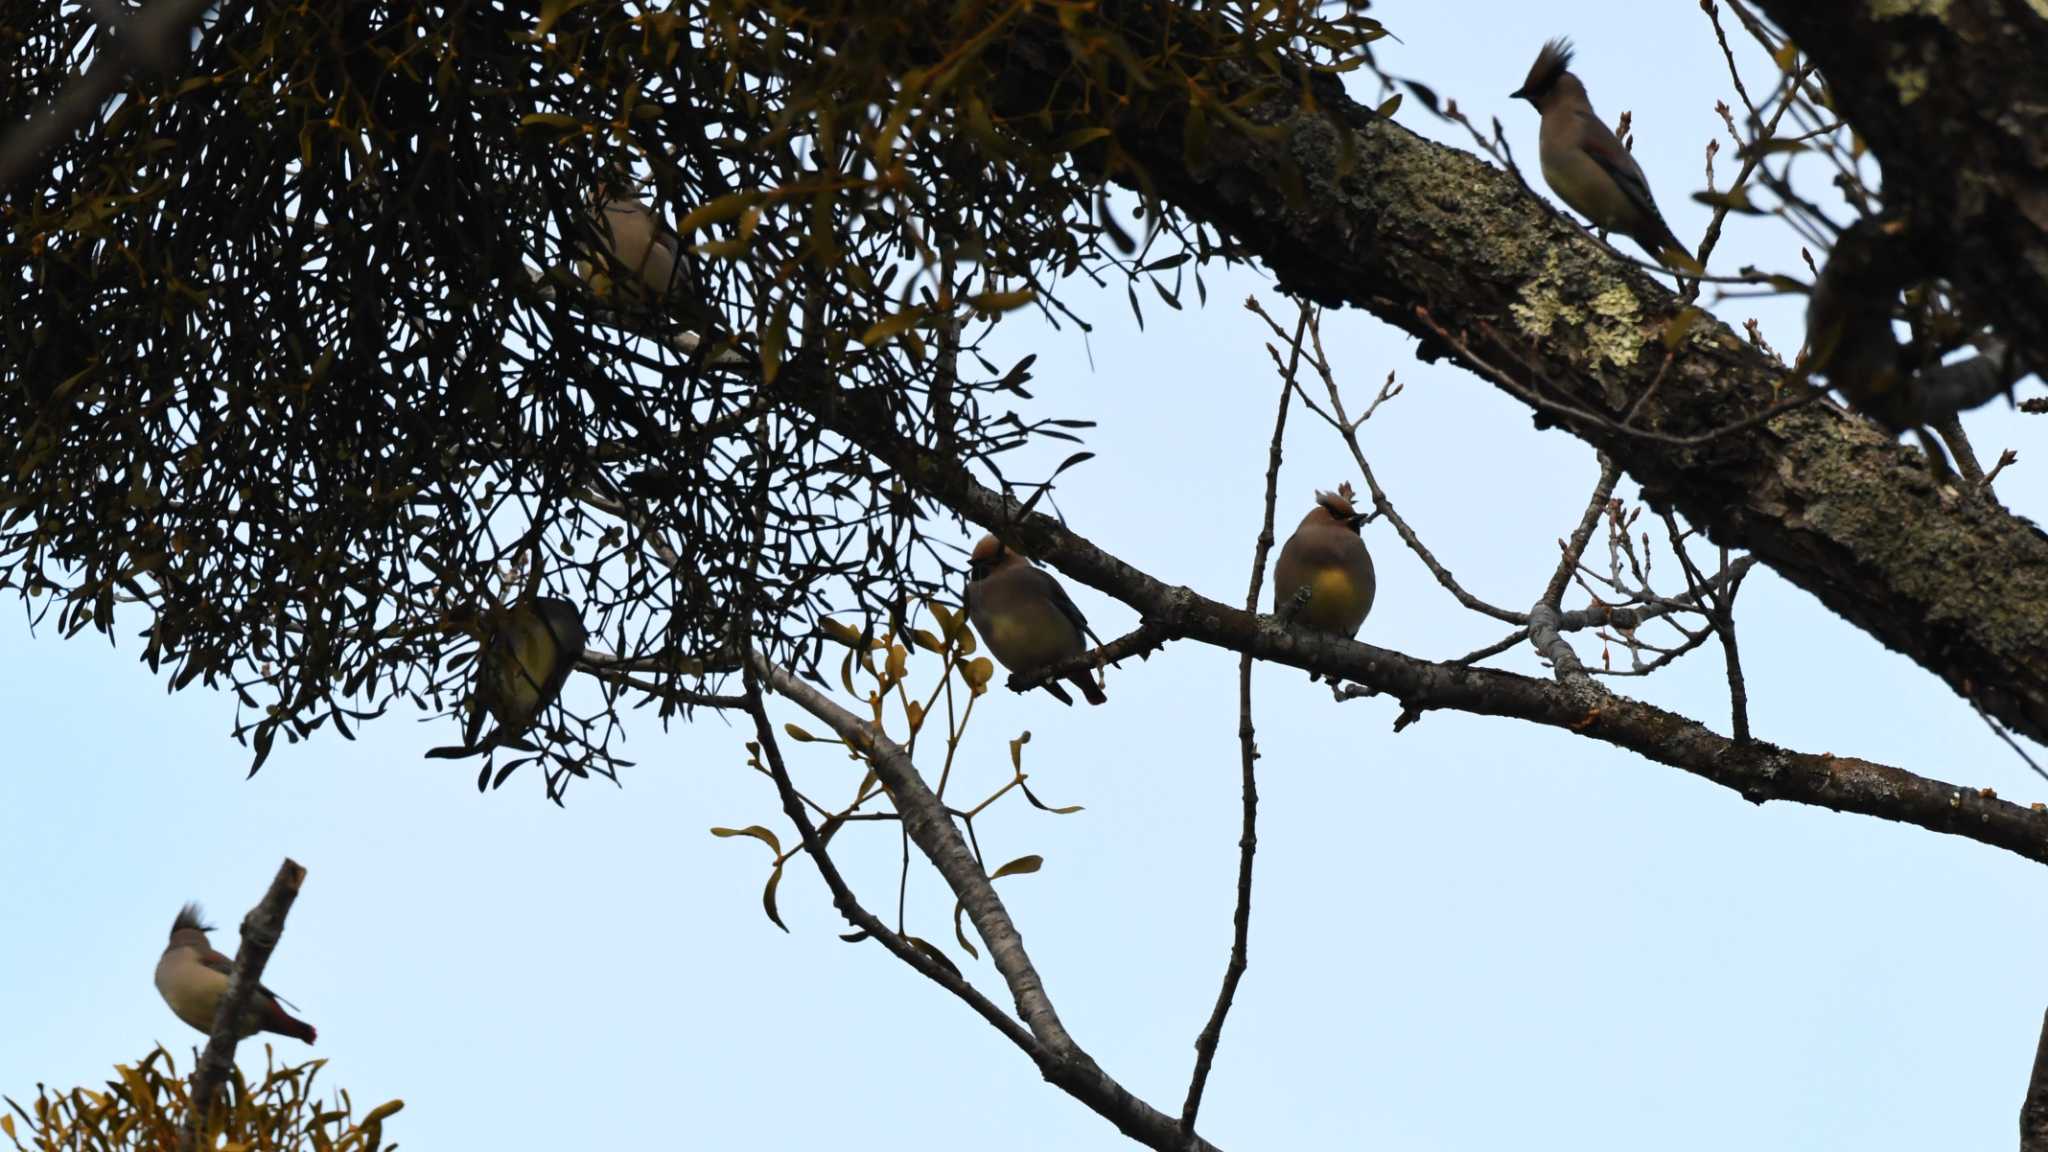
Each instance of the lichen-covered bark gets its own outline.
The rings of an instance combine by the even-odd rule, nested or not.
[[[1132,89],[1116,138],[1145,171],[1119,173],[1190,216],[1217,226],[1277,273],[1283,288],[1330,305],[1353,304],[1423,339],[1422,356],[1448,356],[1538,405],[1538,423],[1554,422],[1611,454],[1640,482],[1653,506],[1674,506],[1721,543],[1745,548],[1863,630],[1943,677],[1956,691],[2037,740],[2048,731],[2048,537],[1985,497],[1938,492],[1918,459],[1860,420],[1823,405],[1810,405],[1755,428],[1689,446],[1614,429],[1612,422],[1648,391],[1634,427],[1671,437],[1693,437],[1727,427],[1771,404],[1784,375],[1725,326],[1706,319],[1686,331],[1667,367],[1662,337],[1684,306],[1677,296],[1553,212],[1509,175],[1460,150],[1422,139],[1349,100],[1332,78],[1277,75],[1245,63],[1217,70],[1235,91],[1264,93],[1242,107],[1256,131],[1235,131],[1215,122],[1201,155],[1184,155],[1185,91],[1168,85]],[[1008,45],[1000,98],[1020,121],[1053,103],[1069,61],[1065,40],[1023,36]],[[1146,10],[1132,5],[1116,16],[1141,41]],[[1558,414],[1554,403],[1601,413],[1605,421]]]
[[[2034,0],[1759,0],[1759,4],[1821,68],[1836,107],[1882,163],[1886,204],[1906,209],[1909,238],[1929,267],[1952,282],[1974,315],[1995,322],[2037,368],[2048,364],[2048,1]]]

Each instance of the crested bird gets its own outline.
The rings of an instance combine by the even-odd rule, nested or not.
[[[226,992],[234,965],[232,959],[212,949],[206,934],[212,927],[202,923],[200,910],[197,904],[185,903],[175,919],[167,945],[156,967],[154,980],[157,990],[180,1020],[210,1036],[220,998]],[[289,1003],[265,986],[259,985],[251,999],[253,1010],[237,1040],[261,1031],[273,1032],[313,1044],[317,1034],[313,1026],[290,1015],[281,1004]]]
[[[555,700],[587,641],[587,632],[577,607],[556,597],[537,597],[517,604],[497,615],[480,655],[463,745],[434,748],[425,754],[430,758],[456,758],[474,755],[501,746],[530,752],[537,749],[524,735],[545,708]],[[497,722],[497,727],[480,741],[477,737],[486,712]]]
[[[1566,39],[1553,39],[1544,45],[1520,89],[1509,95],[1527,101],[1540,112],[1539,161],[1546,182],[1567,205],[1589,219],[1596,229],[1627,234],[1658,262],[1697,274],[1704,270],[1660,215],[1644,173],[1627,148],[1595,114],[1581,80],[1568,69],[1574,51]]]
[[[688,268],[681,255],[679,236],[644,202],[631,194],[631,176],[616,168],[595,184],[591,193],[592,225],[606,250],[584,268],[584,275],[598,295],[607,295],[614,285],[613,270],[628,273],[638,281],[634,291],[643,291],[657,302],[665,299],[670,292],[689,283]]]
[[[1057,579],[991,535],[983,536],[971,553],[965,600],[967,611],[975,630],[1002,666],[1014,673],[1031,673],[1079,655],[1087,649],[1086,638],[1093,636],[1084,617]],[[1093,706],[1107,700],[1100,686],[1084,671],[1074,671],[1066,677]],[[1048,682],[1041,686],[1062,703],[1072,705],[1072,697],[1056,682]]]
[[[1360,531],[1365,518],[1354,510],[1352,488],[1347,481],[1334,492],[1317,492],[1316,502],[1281,549],[1274,571],[1274,611],[1284,616],[1296,602],[1290,621],[1315,632],[1354,638],[1371,609],[1376,589],[1374,567]],[[1321,674],[1311,673],[1311,681],[1319,679]]]

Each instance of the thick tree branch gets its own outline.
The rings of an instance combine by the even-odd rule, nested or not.
[[[1848,121],[1882,164],[1886,206],[1903,209],[1910,222],[1908,238],[1929,267],[1953,283],[1975,317],[1995,323],[2019,347],[2024,364],[2048,366],[2048,68],[2048,13],[2037,0],[1953,0],[1937,4],[1883,4],[1862,0],[1754,0],[1823,71],[1832,108]]]
[[[1423,315],[1514,377],[1522,391],[1608,416],[1598,424],[1541,414],[1609,454],[1640,483],[1652,507],[1675,507],[1722,544],[1745,548],[1860,628],[1941,676],[1952,688],[2025,734],[2048,736],[2048,536],[1984,498],[1945,503],[1915,457],[1856,418],[1814,403],[1709,442],[1681,447],[1639,436],[1698,437],[1752,418],[1772,405],[1783,371],[1721,323],[1681,320],[1684,302],[1548,209],[1508,175],[1461,151],[1427,141],[1348,99],[1334,77],[1300,78],[1234,60],[1215,69],[1225,89],[1204,98],[1240,108],[1258,135],[1213,122],[1202,154],[1184,152],[1187,93],[1177,86],[1133,87],[1116,143],[1143,169],[1148,188],[1189,216],[1220,228],[1277,273],[1283,289],[1332,305],[1350,303],[1423,338],[1423,356],[1448,354]],[[1065,39],[1047,30],[1005,40],[997,110],[1031,124],[1075,64]],[[1156,30],[1149,7],[1116,2],[1104,13],[1137,39],[1193,36],[1185,22]],[[2009,70],[2034,57],[1985,38],[1980,51],[2006,53]],[[1615,427],[1662,375],[1661,385],[1634,411],[1632,431]],[[2048,324],[2048,299],[2031,299],[2035,324]],[[1967,167],[1931,165],[1962,181]],[[1677,344],[1667,369],[1662,336]],[[2000,241],[2004,253],[2040,251]],[[1986,270],[2021,261],[1983,259]]]
[[[828,726],[849,748],[861,753],[888,791],[902,817],[903,827],[967,911],[967,916],[988,946],[992,961],[1010,990],[1032,1039],[1031,1053],[1045,1078],[1109,1120],[1128,1136],[1154,1149],[1197,1152],[1213,1147],[1125,1089],[1073,1040],[1059,1019],[1008,912],[959,830],[900,745],[785,669],[753,656],[754,672],[776,691]]]
[[[2048,1014],[2044,1014],[2043,1026],[2026,1094],[2020,1113],[2020,1152],[2048,1152]]]
[[[1010,541],[1065,575],[1117,599],[1175,634],[1263,659],[1353,680],[1401,701],[1407,711],[1446,709],[1520,719],[1580,733],[1723,785],[1756,802],[1786,800],[1875,816],[1999,846],[2031,860],[2048,864],[2048,814],[1999,799],[1985,790],[1957,786],[1872,761],[1790,751],[1755,740],[1739,744],[1685,717],[1597,688],[1579,692],[1513,673],[1426,661],[1363,643],[1287,629],[1274,620],[1206,599],[1187,587],[1171,586],[1109,554],[1046,515],[1026,511],[1017,500],[981,485],[958,463],[897,435],[877,399],[786,373],[791,399],[813,412],[823,424],[864,447],[931,498]]]
[[[207,1125],[207,1117],[233,1063],[235,1048],[245,1027],[252,1022],[254,993],[260,985],[265,966],[280,938],[287,916],[305,877],[305,868],[287,857],[259,904],[243,919],[240,931],[241,939],[227,989],[218,1003],[208,1042],[193,1073],[190,1103],[180,1143],[181,1152],[193,1152]]]

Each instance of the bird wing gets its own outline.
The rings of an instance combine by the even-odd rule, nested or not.
[[[1043,585],[1050,600],[1075,627],[1078,632],[1099,642],[1100,638],[1091,631],[1083,614],[1057,579],[1042,570],[1034,567],[1030,570]]]
[[[1586,153],[1605,170],[1629,199],[1650,218],[1662,220],[1645,175],[1631,154],[1609,128],[1590,112],[1581,112],[1583,149]]]
[[[231,958],[207,946],[204,950],[197,950],[198,961],[202,966],[226,976],[232,976],[233,962]],[[259,983],[257,987],[258,992],[274,1000],[296,1008],[282,997],[266,986]]]

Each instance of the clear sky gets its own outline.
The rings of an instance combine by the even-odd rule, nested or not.
[[[1128,1146],[973,1015],[871,943],[849,947],[814,869],[795,863],[780,892],[788,936],[761,915],[766,849],[708,835],[710,825],[782,824],[770,784],[744,768],[746,732],[715,717],[666,733],[640,713],[622,786],[580,785],[558,811],[531,771],[480,797],[471,767],[419,758],[455,731],[395,710],[351,744],[325,730],[247,779],[230,696],[195,689],[171,697],[140,663],[133,616],[118,647],[91,633],[66,643],[12,604],[0,629],[0,689],[15,748],[0,788],[0,1093],[96,1083],[161,1040],[188,1060],[197,1038],[156,997],[149,974],[180,902],[206,902],[222,948],[287,853],[310,873],[268,977],[321,1031],[317,1049],[278,1039],[284,1057],[321,1056],[361,1107],[404,1097],[389,1134],[411,1148],[629,1147],[1107,1149]],[[1746,801],[1695,778],[1553,729],[1439,713],[1394,736],[1392,701],[1335,703],[1296,670],[1257,673],[1263,805],[1251,958],[1202,1112],[1205,1133],[1224,1148],[1574,1149],[2009,1148],[2048,986],[2040,868],[1992,848],[1853,815]],[[972,729],[964,771],[985,787],[1007,774],[1007,740],[1030,729],[1026,765],[1046,801],[1087,807],[1064,818],[1005,803],[979,827],[991,858],[1043,853],[1044,870],[999,883],[1065,1022],[1108,1070],[1153,1104],[1175,1113],[1227,953],[1239,828],[1234,655],[1185,645],[1113,672],[1105,708],[992,693]],[[1017,321],[1001,347],[1040,354],[1033,414],[1096,418],[1095,459],[1062,477],[1058,504],[1078,529],[1156,575],[1232,602],[1243,598],[1276,386],[1246,294],[1285,314],[1263,275],[1213,274],[1206,310],[1148,307],[1142,334],[1116,291],[1073,295],[1099,324],[1092,338]],[[1355,406],[1393,369],[1408,386],[1363,432],[1381,482],[1439,556],[1483,597],[1530,604],[1597,473],[1591,451],[1468,374],[1415,361],[1412,342],[1354,311],[1325,325]],[[1697,240],[1708,211],[1690,201],[1729,84],[1696,4],[1381,3],[1385,64],[1506,125],[1519,156],[1534,160],[1535,113],[1507,98],[1545,37],[1573,34],[1582,75],[1605,119],[1633,109],[1638,155],[1679,235]],[[1738,614],[1756,735],[1803,750],[1862,755],[2029,802],[2048,790],[1939,682],[1761,568],[1745,586]],[[1421,656],[1448,659],[1501,633],[1457,607],[1382,524],[1367,529],[1382,584],[1366,639]],[[1999,491],[2022,514],[2048,507],[2040,434],[1999,402],[1970,419],[1980,456],[2021,448]],[[1335,436],[1296,413],[1281,483],[1283,528],[1351,470]],[[1723,667],[1712,645],[1656,677],[1614,686],[1727,728]],[[1798,271],[1797,245],[1779,225],[1735,219],[1713,265]],[[890,906],[897,841],[868,825],[835,842],[873,908]],[[935,875],[916,870],[910,886],[912,929],[951,948],[950,903]],[[1731,323],[1755,315],[1780,350],[1799,346],[1799,303],[1733,300],[1716,308]],[[846,790],[851,765],[818,746],[792,748],[806,780]],[[1105,636],[1134,622],[1123,607],[1073,588]],[[975,981],[1008,1004],[990,966],[953,952]],[[1401,121],[1450,140],[1412,101]],[[1770,66],[1744,52],[1753,92]]]

